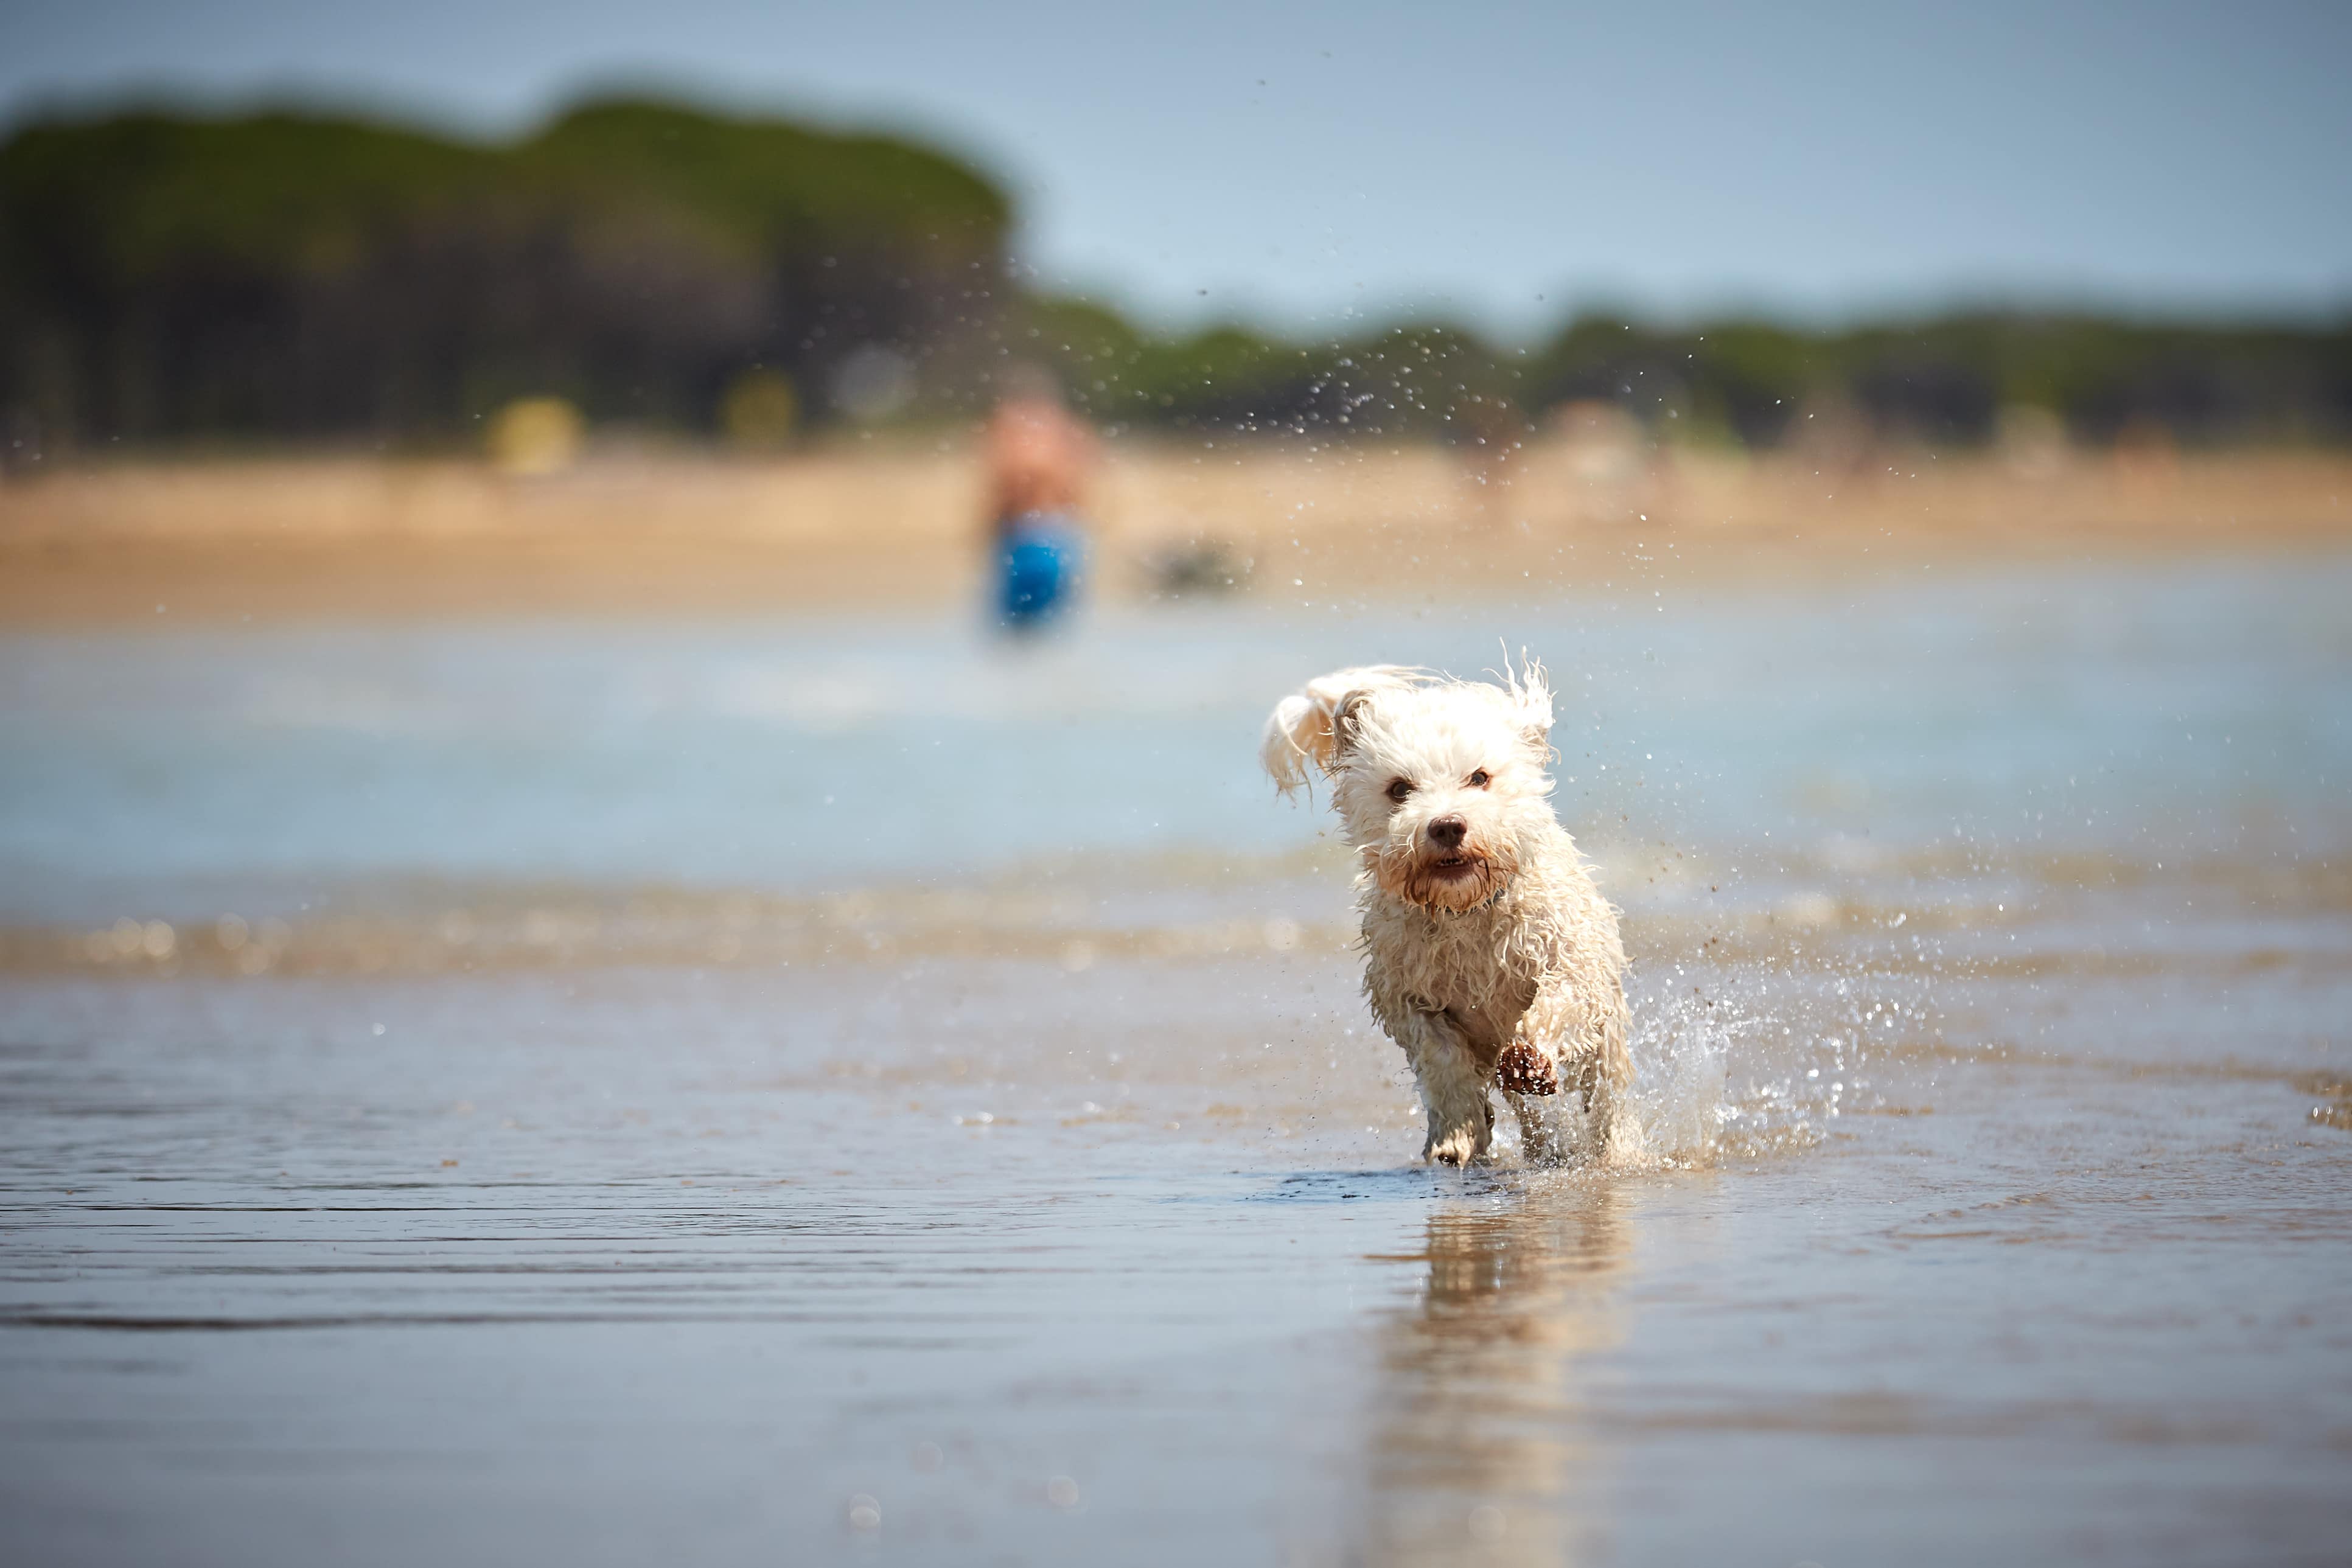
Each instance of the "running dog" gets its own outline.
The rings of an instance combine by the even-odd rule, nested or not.
[[[1280,702],[1265,725],[1261,759],[1285,796],[1309,783],[1309,766],[1328,778],[1345,840],[1360,859],[1355,884],[1367,962],[1364,986],[1373,1011],[1411,1062],[1427,1118],[1423,1158],[1458,1166],[1489,1155],[1495,1118],[1488,1090],[1498,1086],[1518,1118],[1526,1157],[1543,1164],[1594,1156],[1615,1166],[1639,1158],[1643,1134],[1624,1094],[1632,1077],[1619,922],[1549,801],[1552,697],[1541,666],[1531,661],[1496,684],[1462,681],[1401,666],[1361,666],[1322,676]]]

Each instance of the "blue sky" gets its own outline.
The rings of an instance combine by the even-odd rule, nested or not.
[[[2158,311],[2332,315],[2352,305],[2352,5],[1580,5],[1244,4],[752,4],[746,0],[292,3],[288,0],[0,0],[0,113],[18,119],[49,103],[158,89],[220,103],[294,98],[395,111],[486,132],[519,126],[600,83],[655,83],[719,101],[916,130],[974,156],[1016,190],[1025,219],[1020,250],[1045,280],[1103,295],[1164,322],[1240,316],[1288,326],[1438,313],[1517,333],[1603,301],[1664,316],[1739,306],[1824,319],[1986,298],[2106,304]]]

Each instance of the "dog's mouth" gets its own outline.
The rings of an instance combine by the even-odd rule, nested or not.
[[[1380,857],[1377,862],[1380,883],[1385,891],[1407,903],[1436,910],[1457,911],[1471,908],[1490,895],[1509,874],[1508,862],[1467,841],[1457,846],[1423,845],[1410,854]]]

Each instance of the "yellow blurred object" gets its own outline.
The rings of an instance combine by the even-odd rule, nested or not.
[[[2009,470],[2021,477],[2047,477],[2062,471],[2068,458],[2068,430],[2062,416],[2046,406],[2013,402],[2000,409],[1996,422],[1996,449]]]
[[[743,450],[772,451],[786,447],[796,431],[800,410],[799,399],[788,379],[771,371],[752,370],[735,378],[723,397],[720,412],[722,428],[729,444]]]
[[[488,429],[487,450],[492,464],[503,473],[517,476],[541,476],[560,473],[571,467],[579,458],[584,436],[584,420],[575,405],[556,396],[518,399],[503,407],[493,419]]]

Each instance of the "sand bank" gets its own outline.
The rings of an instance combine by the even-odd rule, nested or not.
[[[519,480],[475,462],[347,456],[96,464],[0,479],[0,622],[24,625],[169,614],[208,619],[538,612],[752,612],[816,606],[946,602],[969,592],[978,564],[979,474],[967,449],[853,447],[756,463],[693,453],[599,455],[562,476]],[[1809,571],[1921,558],[2329,547],[2352,539],[2352,456],[2322,453],[1940,457],[1927,453],[1735,455],[1557,442],[1485,465],[1442,448],[1319,445],[1260,440],[1200,445],[1114,443],[1099,487],[1101,585],[1112,599],[1166,591],[1172,559],[1212,577],[1237,569],[1245,591],[1390,598],[1572,583],[1631,555],[1696,571]]]

